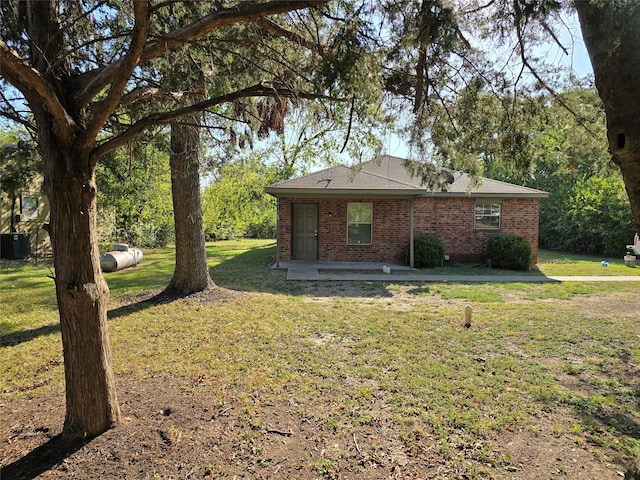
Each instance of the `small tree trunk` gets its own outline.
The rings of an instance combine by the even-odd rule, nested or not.
[[[101,273],[96,228],[97,213],[95,171],[89,167],[88,157],[80,152],[70,151],[62,154],[50,148],[45,154],[45,176],[50,207],[50,233],[55,271],[55,283],[60,317],[65,371],[66,415],[63,432],[66,437],[94,437],[112,427],[119,421],[120,415],[115,386],[107,327],[107,307],[109,296],[109,289]]]
[[[595,74],[596,85],[599,95],[603,102],[606,116],[608,142],[613,161],[620,167],[632,210],[637,231],[640,231],[640,82],[640,34],[640,4],[636,2],[596,2],[578,1],[574,3],[577,10],[583,36]]]
[[[208,268],[203,227],[200,193],[199,162],[199,130],[197,118],[187,118],[188,125],[175,123],[171,124],[171,145],[170,164],[172,183],[172,191],[175,225],[176,247],[176,264],[173,278],[169,285],[168,289],[184,294],[188,294],[205,290],[213,286]]]

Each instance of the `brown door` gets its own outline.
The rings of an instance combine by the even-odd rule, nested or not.
[[[318,260],[318,204],[293,204],[293,260]]]

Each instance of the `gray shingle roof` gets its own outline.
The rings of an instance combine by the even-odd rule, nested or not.
[[[458,197],[462,196],[483,197],[497,197],[546,198],[548,194],[542,191],[482,177],[477,185],[473,185],[472,177],[464,173],[451,171],[448,179],[453,181],[446,186],[446,190],[434,190],[423,184],[420,177],[412,174],[406,165],[408,161],[397,157],[382,156],[352,168],[342,165],[333,167],[296,178],[277,183],[266,187],[266,191],[275,196],[369,196],[413,196],[422,195],[442,197]]]

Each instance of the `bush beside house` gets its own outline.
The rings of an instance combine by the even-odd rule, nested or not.
[[[516,235],[510,235],[503,234],[490,237],[488,245],[488,253],[493,267],[514,270],[528,270],[531,265],[531,246],[524,238]]]
[[[445,249],[442,241],[437,237],[429,235],[420,235],[414,239],[415,268],[432,268],[442,266],[444,259]]]

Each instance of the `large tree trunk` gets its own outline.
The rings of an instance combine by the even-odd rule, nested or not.
[[[197,119],[192,117],[185,123],[172,123],[171,128],[171,148],[170,161],[176,242],[176,264],[173,277],[168,289],[183,294],[188,294],[205,290],[213,285],[208,268],[202,219],[202,211],[200,195],[199,156],[199,130]]]
[[[93,437],[112,427],[118,422],[120,415],[114,380],[107,328],[107,305],[109,297],[109,289],[101,273],[96,228],[97,213],[95,171],[90,165],[87,155],[71,149],[63,151],[51,141],[44,141],[41,127],[40,145],[47,147],[42,149],[45,162],[45,180],[50,207],[50,223],[49,227],[55,271],[55,283],[61,326],[65,371],[66,415],[63,434],[68,437]]]
[[[594,71],[597,89],[604,106],[607,123],[607,134],[612,160],[620,167],[629,199],[637,232],[640,232],[640,25],[640,2],[607,1],[594,3],[583,1],[576,1],[575,6],[577,10],[583,36]],[[640,480],[640,456],[625,474],[625,479]]]
[[[640,231],[640,31],[640,2],[606,1],[602,2],[576,1],[575,6],[577,10],[583,36],[595,74],[596,85],[606,113],[608,141],[612,159],[621,169],[634,218],[637,231]]]
[[[62,434],[68,438],[97,436],[113,426],[120,418],[107,329],[107,309],[109,290],[100,268],[97,233],[95,164],[90,161],[89,154],[94,144],[80,141],[83,132],[82,115],[76,115],[75,133],[66,129],[70,123],[58,109],[57,118],[41,99],[30,90],[26,94],[37,125],[39,151],[44,161],[44,180],[50,207],[50,221],[49,228],[55,272],[55,284],[63,345],[66,403],[66,416]],[[63,49],[63,35],[59,30],[55,2],[27,2],[25,13],[28,20],[28,31],[31,42],[31,65],[46,78],[53,91],[68,107],[73,104],[67,100],[73,92],[70,82],[62,80],[68,78],[65,62],[52,62]]]

